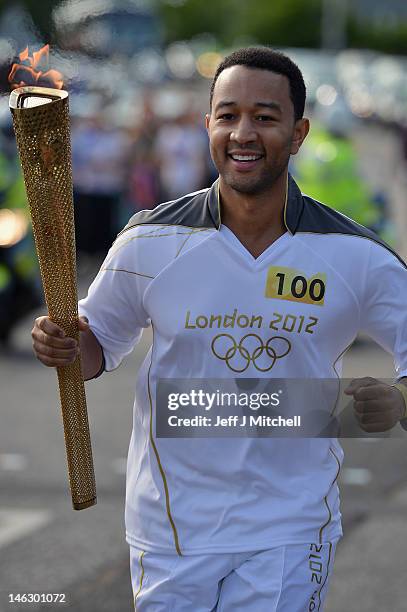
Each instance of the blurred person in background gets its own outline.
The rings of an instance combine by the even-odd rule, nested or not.
[[[313,121],[313,127],[299,155],[290,166],[293,175],[304,193],[312,193],[314,198],[322,202],[328,202],[330,206],[381,235],[384,240],[390,238],[384,234],[386,208],[382,198],[378,202],[365,181],[360,174],[356,152],[352,143],[343,130],[326,127]]]
[[[127,183],[127,189],[124,198],[127,212],[133,211],[129,214],[133,214],[137,211],[154,208],[160,199],[160,185],[157,166],[154,154],[152,148],[147,144],[136,142],[132,155],[130,156]]]
[[[146,89],[143,96],[142,111],[136,126],[129,130],[129,135],[131,142],[129,153],[129,159],[126,170],[125,189],[122,201],[121,216],[125,224],[130,215],[141,210],[154,208],[161,198],[159,168],[154,149],[154,144],[156,139],[159,122],[153,110],[151,102],[152,92]]]
[[[76,243],[78,252],[90,255],[101,255],[109,248],[119,228],[119,203],[123,193],[125,174],[128,163],[129,139],[125,131],[110,125],[106,117],[100,113],[88,118],[76,120],[72,128],[72,155],[75,207],[75,221]]]
[[[42,303],[42,296],[39,269],[36,256],[27,199],[16,147],[11,121],[7,120],[0,127],[0,308],[0,348],[8,347],[12,337],[13,328],[23,316]]]
[[[222,61],[213,79],[206,123],[212,157],[220,177],[211,187],[185,195],[134,216],[115,241],[85,299],[80,301],[80,346],[45,315],[36,319],[32,333],[35,354],[47,367],[71,364],[81,352],[84,377],[89,380],[116,368],[139,340],[144,327],[153,326],[153,343],[137,378],[126,488],[126,537],[129,544],[135,606],[138,611],[218,612],[293,612],[323,610],[338,541],[342,534],[337,482],[344,454],[337,438],[257,438],[244,435],[232,439],[190,436],[175,439],[157,436],[157,421],[168,406],[156,400],[161,379],[208,380],[227,378],[243,385],[249,380],[298,379],[334,379],[340,375],[343,355],[361,329],[394,355],[398,385],[386,385],[374,379],[353,380],[345,392],[354,399],[355,416],[362,430],[372,433],[389,430],[400,422],[406,428],[407,322],[405,307],[407,270],[400,257],[374,233],[331,208],[302,193],[288,172],[289,157],[297,154],[309,131],[309,121],[303,116],[306,91],[301,71],[287,56],[266,47],[237,50]],[[167,125],[161,144],[181,153],[175,167],[186,183],[189,166],[181,136],[184,126],[183,119],[172,130]],[[237,313],[248,313],[259,322],[242,325],[233,323]],[[255,334],[241,328],[256,326]]]
[[[185,111],[177,119],[164,123],[158,130],[154,148],[159,170],[162,200],[168,200],[180,197],[184,193],[203,188],[207,183],[208,170],[207,163],[207,154],[208,142],[206,133],[197,123],[193,112]]]

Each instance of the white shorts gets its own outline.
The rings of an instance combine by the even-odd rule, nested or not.
[[[336,545],[336,541],[331,543],[317,544],[299,544],[282,546],[262,551],[234,554],[191,555],[187,556],[156,554],[130,546],[130,564],[135,610],[139,612],[322,612],[332,569]]]

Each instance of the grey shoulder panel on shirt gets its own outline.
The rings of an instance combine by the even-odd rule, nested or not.
[[[361,225],[339,212],[303,194],[303,209],[295,232],[326,234],[337,234],[357,236],[371,240],[384,248],[395,256],[406,269],[407,266],[403,259],[384,241],[373,231]]]
[[[210,188],[189,194],[177,199],[162,204],[151,210],[143,210],[133,215],[125,227],[119,234],[139,225],[172,225],[196,228],[216,228],[217,226],[213,207],[215,195],[215,185]]]

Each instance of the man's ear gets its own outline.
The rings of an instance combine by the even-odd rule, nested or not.
[[[310,124],[308,118],[303,118],[296,121],[294,127],[290,153],[294,155],[298,152],[310,129]]]
[[[205,125],[207,131],[209,128],[210,114],[206,114],[205,117]]]

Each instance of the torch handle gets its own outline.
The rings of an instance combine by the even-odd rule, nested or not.
[[[96,488],[93,469],[93,463],[84,384],[81,378],[81,361],[79,355],[73,364],[57,368],[66,448],[70,450],[67,453],[68,471],[73,506],[77,511],[96,504]],[[71,404],[75,405],[75,412],[70,408]]]

